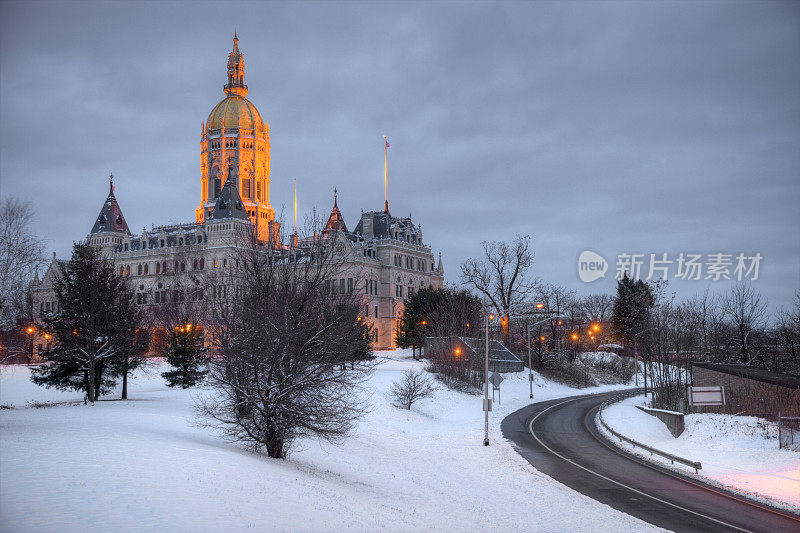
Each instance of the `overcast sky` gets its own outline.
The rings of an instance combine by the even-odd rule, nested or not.
[[[613,292],[615,260],[619,252],[657,253],[762,253],[757,287],[776,307],[789,304],[800,281],[800,2],[733,2],[339,3],[87,3],[3,2],[0,7],[0,193],[32,200],[37,212],[35,227],[59,256],[67,257],[72,241],[86,237],[106,196],[108,172],[116,175],[116,194],[131,229],[193,219],[200,194],[200,124],[223,95],[226,60],[236,30],[245,59],[249,96],[271,128],[271,202],[276,211],[292,209],[292,179],[297,178],[301,212],[330,210],[334,186],[348,227],[353,228],[363,211],[383,208],[383,134],[390,138],[390,211],[395,215],[412,214],[435,253],[443,251],[447,281],[458,281],[458,264],[480,252],[480,242],[531,234],[536,255],[534,275],[585,292]],[[605,279],[588,285],[577,278],[577,256],[585,248],[601,253],[611,264]],[[725,291],[725,282],[672,280],[671,286],[681,297],[710,288]]]

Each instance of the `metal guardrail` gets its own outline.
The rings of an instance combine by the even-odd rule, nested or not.
[[[616,437],[631,444],[635,447],[639,447],[649,452],[669,459],[672,463],[677,462],[695,469],[696,473],[703,467],[699,461],[693,461],[667,453],[620,434],[608,426],[603,419],[602,414],[603,409],[612,403],[621,401],[625,396],[607,400],[602,403],[598,412],[598,418],[604,428]]]

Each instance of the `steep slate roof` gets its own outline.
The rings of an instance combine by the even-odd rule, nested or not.
[[[325,233],[336,230],[341,230],[345,232],[348,232],[345,222],[337,204],[337,194],[335,190],[334,199],[334,205],[328,220],[323,231]]]
[[[222,189],[214,207],[209,217],[209,220],[231,219],[250,220],[249,216],[243,205],[238,189],[229,172],[229,175]]]
[[[725,364],[697,362],[692,362],[692,366],[749,379],[793,389],[800,389],[800,376],[775,372],[760,368],[745,365]]]
[[[113,174],[110,178],[110,189],[109,194],[91,231],[90,234],[109,232],[113,232],[122,233],[130,235],[131,233],[125,220],[120,207],[114,195],[113,186]]]
[[[364,214],[373,218],[373,232],[374,238],[379,239],[391,237],[390,231],[391,227],[392,217],[388,213],[381,211],[375,211]],[[359,221],[353,233],[359,235],[363,236],[363,217]]]

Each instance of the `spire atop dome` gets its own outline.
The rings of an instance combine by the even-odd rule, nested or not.
[[[109,197],[113,197],[114,195],[113,177],[113,173],[110,173],[109,178],[109,184],[110,188],[109,193]]]
[[[227,96],[246,96],[248,89],[244,82],[244,77],[245,71],[243,55],[245,55],[239,51],[238,34],[236,31],[233,40],[233,49],[229,56],[227,67],[227,82],[224,87],[224,91]]]

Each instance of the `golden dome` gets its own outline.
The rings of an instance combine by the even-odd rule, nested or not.
[[[207,125],[207,129],[219,129],[224,126],[225,129],[234,129],[238,128],[247,129],[253,129],[259,132],[265,132],[264,123],[260,114],[256,107],[248,100],[242,96],[238,96],[232,95],[227,97],[217,104],[211,112],[208,118]]]

